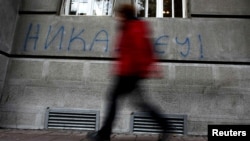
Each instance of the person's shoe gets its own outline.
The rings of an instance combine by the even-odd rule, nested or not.
[[[98,132],[88,132],[86,137],[87,141],[110,141],[110,138],[104,138],[99,135]]]

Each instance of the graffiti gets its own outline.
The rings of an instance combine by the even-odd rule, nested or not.
[[[109,52],[109,44],[110,42],[109,37],[109,33],[104,29],[97,30],[92,39],[90,43],[87,45],[86,39],[83,38],[85,31],[85,29],[76,30],[75,27],[71,28],[70,36],[65,35],[69,31],[63,26],[56,28],[50,25],[47,31],[47,35],[44,41],[40,38],[41,28],[41,24],[36,24],[30,23],[27,30],[23,46],[23,50],[26,51],[31,50],[36,51],[38,47],[38,40],[39,42],[39,47],[41,46],[41,42],[44,42],[43,47],[44,50],[48,50],[52,45],[58,49],[58,50],[71,51],[74,46],[72,44],[77,41],[77,45],[81,47],[81,50],[85,52],[90,51],[95,51],[94,48],[101,44],[103,48],[103,53]],[[154,49],[155,53],[161,55],[165,55],[169,53],[167,51],[169,47],[172,38],[175,45],[171,44],[171,47],[176,47],[177,52],[181,57],[186,58],[190,56],[191,52],[195,50],[195,51],[199,50],[199,55],[198,59],[204,59],[204,53],[203,49],[204,49],[202,41],[202,37],[199,33],[195,36],[184,37],[179,37],[167,35],[162,35],[154,39]],[[67,45],[64,48],[63,45]]]
[[[201,59],[204,58],[203,51],[203,47],[201,35],[198,35],[200,46],[200,57]]]
[[[104,51],[105,52],[109,51],[108,50],[108,46],[109,42],[108,35],[107,31],[103,30],[102,30],[98,32],[95,37],[94,40],[93,40],[89,50],[92,51],[93,47],[96,42],[106,42],[106,47]],[[98,39],[98,38],[101,33],[104,33],[106,38],[104,39]]]
[[[35,31],[35,36],[31,36],[30,33],[31,35],[31,31],[33,27],[33,24],[30,24],[28,30],[27,34],[26,35],[24,46],[24,51],[26,51],[28,44],[29,41],[31,40],[35,40],[34,43],[33,49],[36,50],[37,42],[39,38],[40,26],[40,24],[37,24],[36,33]]]
[[[194,48],[194,50],[198,48],[199,50],[199,58],[197,59],[202,59],[204,58],[203,51],[203,47],[202,38],[200,34],[198,34],[197,37],[186,37],[187,38],[182,39],[178,37],[174,37],[174,43],[175,45],[179,51],[178,53],[179,53],[181,57],[185,58],[189,56],[192,48]],[[168,53],[166,51],[169,45],[170,39],[169,41],[170,37],[169,35],[163,35],[157,38],[156,39],[154,43],[154,50],[156,54],[163,55]],[[197,41],[196,40],[197,45],[195,45],[191,46],[191,38],[192,38],[192,40],[196,39]]]
[[[160,46],[163,46],[164,47],[168,45],[167,42],[168,42],[169,38],[170,37],[166,35],[162,35],[164,36],[161,36],[155,40],[154,44],[155,50],[156,53],[159,54],[165,54],[165,51],[161,50],[158,50],[159,45]],[[167,41],[165,42],[161,42],[162,39],[163,41],[164,37]]]
[[[59,49],[62,49],[62,43],[64,35],[64,27],[63,26],[59,28],[58,32],[57,32],[55,36],[54,34],[54,36],[49,42],[48,44],[49,37],[51,34],[51,28],[53,27],[49,26],[49,29],[45,44],[44,48],[47,49],[55,39],[58,35],[60,32],[61,34]]]
[[[69,52],[71,49],[71,44],[76,40],[80,40],[82,42],[83,46],[82,48],[84,52],[85,50],[86,52],[86,43],[84,39],[80,37],[81,33],[82,35],[85,30],[83,29],[75,36],[73,37],[75,29],[74,27],[72,30],[72,31],[68,46],[67,50],[68,49]]]
[[[186,47],[186,53],[183,53],[181,50],[180,54],[184,57],[187,57],[190,51],[190,39],[189,38],[185,38],[187,39],[183,42],[180,42],[178,39],[178,37],[176,37],[175,40],[177,44],[183,46],[181,47]]]
[[[58,49],[61,50],[63,49],[63,42],[65,39],[65,34],[64,36],[65,31],[65,27],[63,26],[62,26],[57,30],[55,29],[50,25],[48,29],[48,31],[45,42],[44,43],[44,50],[47,50],[56,40],[58,43]],[[23,47],[24,51],[27,51],[27,49],[32,43],[33,40],[33,50],[36,50],[37,46],[37,43],[40,38],[40,34],[39,36],[40,30],[40,24],[38,24],[34,27],[32,23],[31,23],[26,34],[25,42]],[[109,44],[109,36],[107,31],[103,29],[96,33],[96,34],[90,46],[89,51],[92,51],[95,45],[96,44],[101,43],[105,43],[104,50],[104,52],[108,52]],[[83,29],[79,30],[81,31],[77,33],[75,29],[76,28],[72,28],[70,38],[68,42],[67,50],[70,51],[72,43],[76,41],[77,40],[82,42],[82,49],[83,51],[87,51],[86,47],[86,43],[84,39],[84,38],[81,37],[81,34],[82,36],[85,30]]]

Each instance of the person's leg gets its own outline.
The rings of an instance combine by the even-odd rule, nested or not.
[[[168,126],[169,125],[165,119],[160,113],[160,112],[157,107],[153,106],[153,104],[149,104],[151,103],[147,101],[142,94],[140,87],[138,85],[137,90],[136,96],[138,97],[137,101],[138,101],[137,105],[144,111],[148,113],[157,123],[161,128],[162,128],[163,132],[162,140],[165,140],[167,138],[167,134],[166,134]]]
[[[113,122],[115,118],[117,107],[117,101],[121,96],[125,96],[125,94],[127,94],[133,91],[136,87],[136,86],[138,79],[135,77],[122,76],[118,76],[115,82],[115,85],[112,90],[110,94],[111,95],[108,95],[107,111],[105,120],[104,118],[104,123],[102,127],[98,132],[98,136],[101,138],[106,139],[110,138],[110,136],[112,129]]]
[[[167,131],[167,129],[169,125],[168,123],[160,113],[159,110],[158,110],[154,107],[148,103],[145,103],[144,108],[147,109],[148,109],[150,116],[153,117],[153,118],[158,124],[162,129],[163,133],[162,131],[162,136],[160,140],[159,138],[159,141],[163,141],[167,140],[168,136]]]
[[[119,97],[123,92],[122,91],[123,80],[122,79],[124,78],[119,78],[121,77],[117,78],[115,86],[114,86],[112,91],[111,92],[109,96],[108,94],[107,101],[106,113],[107,112],[105,115],[106,116],[104,120],[102,128],[99,131],[99,135],[103,137],[104,138],[109,138],[110,135],[112,130],[112,125],[115,118],[117,107],[117,101]]]
[[[124,96],[124,95],[133,91],[136,87],[137,81],[139,80],[135,77],[125,76],[121,76],[119,77],[118,77],[114,88],[111,93],[111,94],[108,98],[108,102],[106,118],[105,118],[103,126],[99,131],[100,136],[107,137],[109,137],[111,133],[112,129],[113,122],[115,118],[117,107],[117,101],[119,97]]]

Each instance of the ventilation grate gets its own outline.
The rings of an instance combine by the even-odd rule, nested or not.
[[[53,109],[47,108],[46,115],[45,127],[48,129],[64,129],[83,130],[92,130],[97,131],[99,128],[99,118],[100,120],[99,114],[100,116],[99,111],[84,110],[66,109]]]
[[[130,131],[134,133],[162,133],[163,131],[153,118],[146,113],[132,113],[131,116],[131,124]],[[167,127],[167,133],[184,135],[185,133],[186,135],[186,122],[187,116],[185,115],[162,115],[167,123],[168,123]]]

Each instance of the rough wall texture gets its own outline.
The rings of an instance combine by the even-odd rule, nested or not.
[[[110,62],[104,61],[65,60],[41,59],[11,59],[8,73],[1,104],[1,111],[4,115],[1,119],[1,125],[5,127],[20,128],[36,128],[43,129],[45,112],[47,107],[56,108],[63,108],[100,110],[102,118],[105,107],[105,96],[111,83],[112,78],[109,73]],[[157,105],[159,104],[160,108],[164,113],[179,114],[184,114],[188,115],[188,134],[206,134],[206,125],[209,123],[238,123],[240,124],[249,123],[249,87],[250,85],[248,76],[249,70],[249,66],[226,65],[190,64],[160,63],[164,69],[165,78],[158,80],[149,80],[144,83],[145,88],[145,92],[151,101]],[[114,131],[121,132],[129,132],[129,119],[131,112],[139,110],[131,106],[130,98],[122,105],[119,114],[121,120]]]
[[[7,71],[8,63],[9,59],[6,57],[2,55],[0,55],[0,67],[1,65],[0,70],[0,98],[2,95],[2,90],[4,85],[6,73]]]
[[[21,15],[18,21],[11,58],[3,56],[0,60],[10,59],[0,105],[1,118],[0,123],[2,127],[44,129],[45,112],[47,107],[55,108],[99,110],[103,118],[105,109],[105,98],[113,79],[109,72],[113,62],[104,58],[111,58],[112,46],[115,40],[115,23],[111,17],[85,17],[45,15]],[[161,113],[174,114],[184,114],[188,116],[188,134],[207,134],[207,124],[219,123],[249,124],[250,89],[249,64],[250,59],[248,46],[250,42],[249,36],[250,32],[248,26],[250,24],[248,19],[213,18],[163,19],[151,18],[147,20],[151,23],[154,32],[153,36],[156,52],[164,62],[160,63],[164,70],[164,78],[157,80],[147,80],[144,84],[144,94],[163,111]],[[130,118],[131,112],[140,111],[137,107],[131,106],[132,101],[130,97],[122,103],[114,132],[129,132]],[[191,1],[192,11],[197,10],[200,14],[204,14],[197,8],[193,8],[197,3]],[[226,0],[222,2],[232,5]]]
[[[0,100],[2,96],[2,91],[5,80],[5,78],[7,70],[9,58],[2,54],[10,53],[12,48],[12,44],[14,37],[15,30],[17,18],[18,8],[20,1],[21,0],[10,0],[6,1],[4,0],[0,0],[0,19],[1,17],[0,24]]]
[[[250,42],[249,38],[250,34],[250,30],[248,26],[250,23],[249,19],[218,19],[212,18],[208,19],[204,18],[188,19],[162,19],[153,18],[148,19],[153,29],[154,33],[153,37],[155,46],[155,52],[164,60],[180,60],[215,61],[239,61],[246,62],[250,61],[249,53],[250,49],[247,47]],[[100,57],[110,58],[110,52],[112,52],[112,46],[115,40],[115,21],[110,17],[82,17],[38,16],[29,15],[20,17],[17,28],[15,41],[12,54],[33,55],[71,56]]]
[[[21,0],[7,0],[9,1],[4,0],[0,0],[0,15],[1,19],[0,24],[0,51],[2,51],[10,53],[12,45],[13,38],[14,36],[16,23],[18,10],[19,5],[20,1]]]
[[[31,12],[29,11],[36,12],[57,12],[59,9],[61,2],[61,0],[45,0],[41,1],[35,0],[22,0],[21,6],[20,7],[20,11],[27,11]]]
[[[250,5],[250,1],[248,0],[236,0],[238,1],[232,0],[219,0],[221,1],[213,0],[208,1],[206,0],[190,0],[191,6],[191,13],[194,14],[204,14],[223,15],[250,15],[249,7]]]

